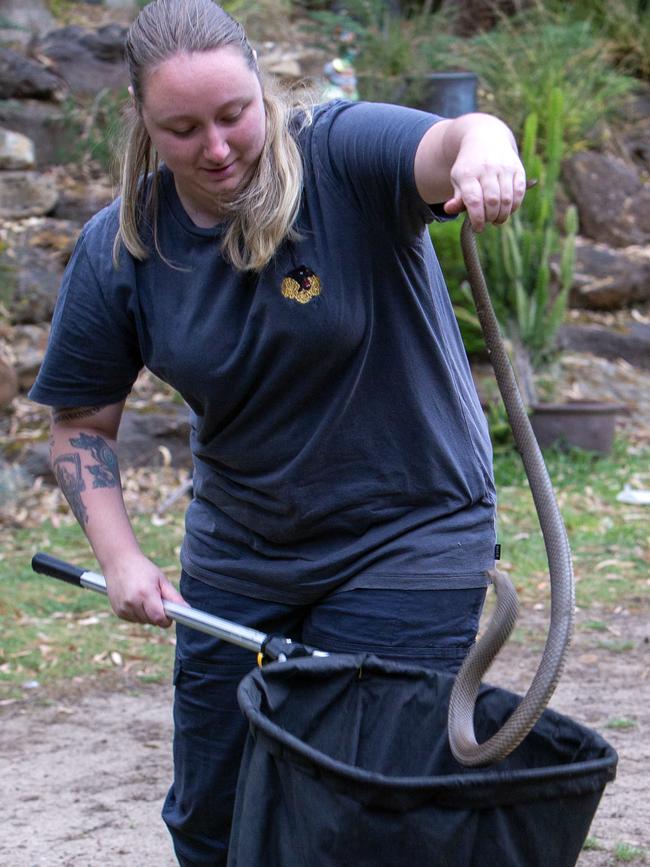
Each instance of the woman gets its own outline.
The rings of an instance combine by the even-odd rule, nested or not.
[[[370,651],[455,672],[476,635],[489,570],[493,565],[495,500],[488,435],[426,224],[467,210],[475,228],[505,221],[522,201],[526,179],[510,132],[498,119],[477,113],[449,121],[400,107],[335,102],[306,111],[294,107],[263,78],[242,28],[210,0],[157,0],[143,9],[126,37],[133,112],[124,160],[122,196],[85,226],[63,281],[46,357],[30,397],[52,407],[52,459],[57,478],[98,558],[115,612],[127,620],[168,626],[162,600],[188,603],[244,625],[293,637],[328,651]],[[175,674],[175,777],[163,811],[181,865],[225,865],[235,783],[245,731],[236,703],[235,686],[253,664],[249,653],[178,626]],[[124,402],[139,371],[144,365],[179,391],[191,408],[194,497],[187,510],[180,594],[138,547],[122,503],[115,443]]]

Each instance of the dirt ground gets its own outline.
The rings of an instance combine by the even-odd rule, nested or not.
[[[128,865],[167,867],[174,864],[167,833],[158,815],[170,777],[171,691],[167,686],[142,687],[117,680],[106,683],[89,683],[48,697],[0,708],[0,772],[1,786],[0,864],[15,867],[90,867]],[[582,852],[579,867],[608,867],[622,863],[616,856],[616,847],[625,843],[638,865],[650,857],[650,618],[644,613],[620,613],[611,617],[606,634],[578,629],[564,676],[552,701],[552,707],[601,732],[619,751],[618,779],[607,787],[589,834],[594,847]],[[539,646],[532,648],[520,641],[510,641],[487,680],[520,691],[525,690],[538,658]],[[523,613],[520,624],[536,631],[544,625],[539,612]],[[588,621],[589,612],[578,612],[578,623]]]

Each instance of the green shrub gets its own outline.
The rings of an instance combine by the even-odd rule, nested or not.
[[[462,217],[456,220],[440,223],[433,222],[430,227],[430,234],[438,259],[440,263],[466,350],[469,355],[475,355],[484,351],[484,343],[471,292],[467,282],[467,276],[460,244],[460,233],[462,225]]]
[[[489,226],[479,238],[486,278],[496,313],[502,328],[512,342],[515,365],[519,354],[520,363],[535,368],[546,362],[554,348],[556,332],[564,317],[568,295],[573,280],[575,239],[577,231],[577,215],[573,205],[567,210],[563,237],[557,226],[555,209],[558,180],[564,147],[564,93],[557,87],[552,91],[546,113],[548,124],[545,142],[541,145],[538,139],[538,117],[533,113],[527,118],[524,129],[522,158],[529,177],[538,179],[538,185],[528,192],[521,209],[502,227]],[[551,264],[554,256],[559,256],[558,280],[552,281]],[[524,387],[532,372],[519,369],[520,381]]]
[[[634,79],[613,68],[609,61],[606,44],[589,19],[578,20],[566,13],[561,15],[539,3],[512,18],[503,18],[494,30],[479,35],[463,43],[463,63],[478,74],[487,92],[483,100],[485,109],[503,118],[520,138],[525,120],[532,112],[538,116],[538,139],[544,144],[549,124],[548,111],[549,94],[558,87],[565,94],[564,140],[566,154],[582,148],[596,132],[596,126],[616,117],[626,97],[634,86]]]
[[[587,20],[591,23],[593,30],[601,35],[606,44],[608,57],[614,65],[624,72],[644,80],[650,80],[650,6],[638,0],[576,0],[568,4],[565,0],[547,0],[548,7],[553,13],[575,20]]]

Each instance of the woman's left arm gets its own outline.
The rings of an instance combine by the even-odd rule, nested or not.
[[[444,202],[445,214],[454,215],[466,209],[475,231],[481,231],[487,223],[504,223],[519,207],[526,191],[526,177],[524,168],[519,158],[513,134],[505,124],[494,116],[480,113],[475,113],[437,122],[426,132],[417,148],[414,166],[416,184],[419,194],[429,205]]]

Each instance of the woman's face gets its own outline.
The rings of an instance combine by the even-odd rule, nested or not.
[[[230,46],[207,52],[176,55],[158,65],[144,78],[142,113],[143,120],[158,154],[173,173],[179,197],[192,218],[201,225],[211,225],[219,219],[219,203],[228,199],[251,178],[263,148],[265,137],[265,114],[260,81],[237,48]]]

